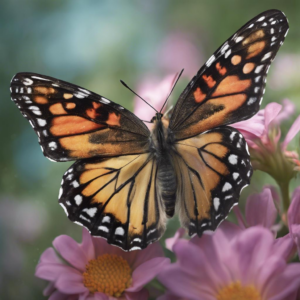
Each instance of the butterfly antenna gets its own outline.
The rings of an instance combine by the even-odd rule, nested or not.
[[[150,104],[140,96],[131,89],[124,81],[120,80],[121,83],[134,94],[142,100],[147,104],[158,113],[158,111]]]
[[[176,85],[184,70],[185,69],[182,69],[177,78],[169,94],[162,107],[160,111],[160,113],[161,113],[168,100],[174,89]]]

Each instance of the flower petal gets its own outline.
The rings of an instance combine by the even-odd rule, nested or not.
[[[149,294],[147,290],[145,289],[143,289],[137,292],[129,293],[130,292],[125,292],[125,296],[127,300],[145,300],[149,299]]]
[[[264,112],[265,124],[265,132],[267,132],[269,131],[269,127],[271,124],[276,118],[282,109],[283,106],[277,103],[273,102],[267,105]]]
[[[55,284],[56,288],[62,292],[66,294],[74,294],[85,293],[89,290],[83,285],[83,278],[81,274],[77,273],[63,273],[58,279]]]
[[[126,288],[126,292],[135,292],[141,290],[144,285],[148,283],[159,273],[167,266],[171,263],[170,262],[169,258],[157,257],[143,263],[133,271],[132,278],[132,286],[127,289]]]
[[[93,243],[93,239],[91,235],[86,228],[83,228],[82,237],[82,242],[80,246],[85,254],[88,260],[95,259],[95,248]]]
[[[53,244],[56,249],[61,255],[64,259],[76,268],[80,270],[80,271],[84,271],[88,261],[86,256],[79,244],[70,237],[66,235],[62,235],[58,237],[53,241]]]
[[[247,198],[246,205],[245,214],[246,220],[249,226],[253,226],[260,225],[267,228],[271,228],[274,224],[277,216],[277,212],[272,196],[271,190],[268,188],[264,188],[260,194],[255,194],[251,195]]]
[[[300,117],[299,115],[292,125],[287,134],[285,138],[283,143],[282,144],[282,149],[285,150],[287,146],[290,142],[296,135],[300,130]]]
[[[295,245],[293,239],[293,237],[290,233],[282,237],[278,238],[274,241],[273,250],[274,254],[278,255],[278,256],[283,258],[286,262],[287,261],[294,256],[296,249],[295,250]]]
[[[215,300],[215,298],[212,294],[212,290],[206,284],[202,284],[202,282],[198,280],[198,278],[194,276],[183,271],[182,270],[178,263],[176,263],[169,266],[158,275],[159,281],[163,283],[168,289],[171,293],[177,296],[189,299],[202,300]]]
[[[57,255],[54,249],[52,248],[47,248],[42,254],[40,258],[40,263],[46,263],[59,264],[63,264],[63,263],[59,257]]]
[[[64,294],[59,291],[55,291],[55,292],[51,294],[51,296],[47,299],[50,300],[68,300],[69,295]]]
[[[271,277],[271,279],[267,285],[264,292],[263,297],[269,300],[280,300],[289,295],[293,293],[299,288],[300,284],[300,263],[290,263],[280,275],[275,277]]]
[[[179,228],[176,232],[174,236],[174,237],[166,239],[165,242],[167,250],[168,248],[171,252],[172,251],[173,245],[181,238],[182,238],[185,233],[185,229],[183,228]]]
[[[288,210],[288,219],[289,229],[291,233],[293,233],[292,229],[292,225],[297,224],[299,224],[300,226],[300,187],[299,187],[297,188],[296,188],[292,196],[292,200]]]

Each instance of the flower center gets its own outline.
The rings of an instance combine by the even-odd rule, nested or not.
[[[238,281],[230,284],[220,289],[216,297],[217,300],[239,300],[243,299],[244,300],[262,300],[261,296],[257,289],[252,285],[242,286],[240,282]]]
[[[117,255],[104,254],[96,258],[97,259],[90,260],[86,267],[86,270],[83,274],[83,283],[87,289],[88,288],[91,293],[100,292],[107,294],[114,297],[118,297],[122,294],[124,290],[130,286],[132,281],[131,274],[131,269],[127,261],[121,257]]]

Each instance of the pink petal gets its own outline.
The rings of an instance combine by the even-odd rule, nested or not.
[[[39,263],[36,268],[35,275],[37,277],[46,280],[50,281],[54,281],[63,273],[70,273],[75,272],[77,271],[73,268],[69,266],[62,264],[43,263]]]
[[[83,284],[83,279],[82,274],[76,273],[70,273],[66,274],[64,273],[59,277],[55,284],[56,288],[62,292],[66,294],[75,294],[84,293],[88,292],[88,290]]]
[[[127,289],[126,292],[135,292],[141,290],[143,286],[150,282],[155,276],[161,272],[164,268],[170,264],[170,262],[169,258],[156,257],[142,264],[133,271],[132,278],[132,286]]]
[[[63,264],[61,260],[57,255],[54,249],[52,248],[47,248],[42,254],[40,258],[40,263],[48,263],[59,264]]]
[[[88,300],[90,299],[93,300],[105,300],[116,299],[111,297],[110,297],[107,295],[106,294],[97,292],[98,293],[94,293],[93,296],[88,298]]]
[[[88,231],[87,229],[83,228],[82,237],[82,241],[81,245],[80,245],[84,253],[85,253],[88,260],[95,259],[95,250],[93,242],[93,239],[91,235]]]
[[[278,276],[272,277],[265,289],[263,296],[264,297],[269,300],[280,300],[297,291],[300,285],[300,263],[292,263],[287,265],[286,269]]]
[[[174,236],[174,237],[166,239],[165,241],[166,245],[166,248],[170,250],[171,251],[172,251],[173,245],[181,238],[182,238],[185,233],[185,229],[183,228],[179,228],[176,232]]]
[[[82,249],[77,242],[75,242],[71,237],[64,235],[62,235],[58,237],[53,241],[53,244],[56,249],[64,259],[76,268],[80,270],[80,271],[84,271],[88,261],[86,256]]]
[[[43,295],[45,296],[49,296],[50,295],[55,291],[55,287],[53,282],[50,282],[47,286],[43,291]]]
[[[282,105],[281,105],[277,103],[273,102],[274,103],[271,103],[266,106],[264,115],[265,119],[265,131],[267,132],[269,131],[269,127],[273,120],[276,119],[276,118],[282,109]]]
[[[283,99],[285,100],[282,100],[283,105],[283,109],[281,111],[278,115],[275,121],[276,121],[277,124],[279,124],[283,121],[289,119],[295,112],[296,108],[294,103],[287,99]]]
[[[215,291],[201,281],[199,281],[197,277],[182,271],[178,264],[176,263],[166,268],[162,273],[158,275],[158,279],[164,284],[171,293],[177,296],[189,299],[214,300],[215,300]],[[202,271],[197,270],[200,274]]]
[[[237,236],[237,238],[233,240],[231,258],[229,258],[224,262],[236,277],[244,284],[248,284],[254,281],[257,275],[257,270],[264,264],[266,260],[270,255],[274,239],[270,231],[262,227],[255,226],[257,227],[251,227],[243,231],[243,233]]]
[[[247,228],[247,225],[241,212],[239,206],[234,206],[233,209],[233,211],[236,216],[238,224],[241,229],[243,229]]]
[[[277,211],[273,201],[271,190],[268,188],[264,188],[260,194],[254,194],[249,196],[246,203],[245,216],[246,214],[246,220],[249,226],[253,226],[260,225],[267,228],[271,228],[274,224],[277,216]]]
[[[273,250],[274,254],[282,258],[286,261],[287,261],[293,257],[295,253],[296,249],[295,250],[295,245],[293,239],[293,237],[290,233],[282,237],[278,238],[274,241]]]
[[[296,135],[300,130],[300,117],[299,115],[292,125],[287,134],[283,143],[282,144],[282,149],[285,150],[287,146],[290,142]]]
[[[127,300],[145,300],[149,299],[149,292],[145,289],[143,289],[137,292],[130,293],[126,291],[125,292],[125,296]]]
[[[292,231],[292,227],[290,227],[294,224],[299,224],[300,226],[300,187],[296,188],[292,196],[292,200],[288,210],[288,216],[287,214],[289,227],[291,233],[293,233]]]
[[[47,299],[50,300],[68,300],[69,295],[64,294],[59,291],[55,291],[55,292],[51,294],[51,296]]]

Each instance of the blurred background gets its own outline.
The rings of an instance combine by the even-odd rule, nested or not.
[[[13,0],[0,2],[0,90],[1,96],[0,119],[0,299],[31,299],[43,299],[42,290],[47,284],[34,277],[35,267],[42,252],[51,245],[54,238],[61,234],[67,234],[80,241],[82,228],[69,221],[57,200],[62,175],[71,163],[54,163],[43,157],[36,134],[10,98],[9,87],[11,78],[15,73],[29,71],[51,76],[71,82],[100,94],[134,111],[134,96],[119,83],[120,78],[147,99],[151,99],[151,92],[153,87],[153,98],[163,80],[184,68],[184,75],[178,84],[172,96],[175,101],[188,82],[201,66],[220,45],[246,22],[264,10],[275,8],[284,11],[289,20],[290,31],[269,72],[267,87],[262,107],[271,102],[280,102],[287,98],[295,104],[294,117],[282,124],[283,137],[300,111],[299,67],[300,63],[300,1],[263,1],[259,0],[243,1],[238,0],[224,1],[169,0],[157,1],[120,1],[72,0],[66,1]],[[242,204],[249,193],[260,192],[263,184],[275,184],[270,177],[260,172],[255,172],[251,185],[243,192],[241,200]],[[169,224],[165,237],[172,236],[180,224],[175,217]],[[292,149],[299,149],[299,137],[293,141]],[[153,112],[149,110],[148,121],[152,118]],[[294,180],[291,190],[297,185]]]

